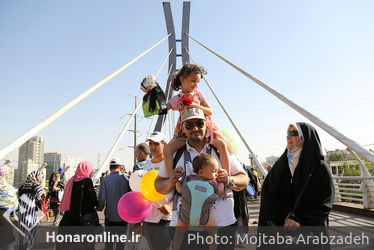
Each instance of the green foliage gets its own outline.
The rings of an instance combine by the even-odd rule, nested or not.
[[[357,163],[357,165],[349,165],[345,162],[343,166],[344,176],[360,176],[360,167]]]
[[[371,175],[374,176],[374,165],[372,164],[367,164],[366,166]]]
[[[330,153],[328,156],[329,161],[341,161],[345,160],[344,154],[339,152],[332,152],[334,153]]]

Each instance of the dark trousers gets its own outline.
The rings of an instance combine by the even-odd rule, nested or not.
[[[148,242],[150,249],[151,250],[169,249],[171,240],[170,239],[169,227],[170,221],[168,220],[161,220],[159,221],[161,222],[157,223],[144,222],[143,227],[143,234],[146,238]]]
[[[105,220],[105,228],[106,232],[110,232],[111,235],[116,234],[121,235],[126,234],[127,228],[127,222],[121,221],[123,222],[113,222],[106,219]],[[114,244],[116,244],[116,249],[119,250],[123,250],[125,245],[125,243],[119,242],[105,242],[105,249],[107,250],[111,249],[110,250],[114,249]]]
[[[54,222],[58,222],[56,221],[58,220],[60,215],[59,208],[60,204],[50,204],[50,208],[52,209],[54,217]]]

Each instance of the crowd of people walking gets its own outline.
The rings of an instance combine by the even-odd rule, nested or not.
[[[175,90],[181,89],[180,93],[167,104],[167,109],[180,110],[180,115],[172,144],[168,144],[165,135],[157,131],[151,134],[145,142],[136,146],[135,151],[137,162],[129,172],[158,170],[158,175],[153,185],[159,193],[165,195],[164,199],[152,203],[152,210],[144,220],[135,224],[124,221],[118,213],[118,205],[120,198],[131,191],[128,174],[124,173],[125,167],[121,159],[113,158],[109,163],[108,172],[99,179],[98,196],[92,179],[93,165],[86,160],[79,163],[73,176],[66,182],[63,168],[50,176],[47,193],[40,184],[44,177],[42,171],[32,171],[17,191],[6,182],[12,170],[9,165],[0,165],[0,225],[9,228],[0,244],[6,249],[14,239],[10,223],[3,215],[8,211],[17,211],[19,231],[23,233],[20,238],[20,249],[29,249],[34,244],[36,227],[39,219],[38,211],[42,211],[47,200],[54,217],[53,224],[62,229],[67,226],[100,226],[98,212],[104,211],[104,225],[108,232],[122,234],[129,230],[144,235],[148,242],[150,249],[167,249],[172,246],[169,227],[194,225],[199,226],[218,226],[217,235],[233,234],[229,227],[236,226],[247,226],[249,219],[246,196],[246,188],[250,183],[254,190],[253,198],[261,197],[259,226],[299,227],[304,226],[327,226],[334,195],[331,172],[323,158],[321,144],[317,132],[311,125],[304,123],[290,124],[287,129],[287,145],[284,152],[271,169],[270,165],[267,174],[262,183],[254,168],[246,168],[234,154],[229,141],[225,139],[211,119],[212,111],[204,95],[196,89],[205,70],[197,65],[186,64],[180,71],[173,84]],[[111,242],[107,242],[104,249],[123,249],[125,244]],[[184,235],[174,239],[180,249],[186,246]],[[204,199],[198,204],[196,190],[205,190]],[[213,245],[209,248],[234,249],[232,245]],[[37,201],[44,201],[37,210]],[[94,242],[84,247],[93,247]],[[198,208],[197,212],[190,207]],[[190,102],[185,101],[191,96]]]

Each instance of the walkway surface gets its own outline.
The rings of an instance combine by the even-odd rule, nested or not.
[[[374,227],[374,218],[347,213],[339,211],[334,210],[330,213],[329,220],[329,225],[332,226],[370,226]],[[258,217],[260,206],[260,201],[259,199],[255,199],[253,200],[249,200],[247,204],[248,204],[249,211],[250,215],[250,220],[249,225],[252,226],[257,226],[257,224],[253,224],[253,222],[257,222],[258,221]]]
[[[344,212],[333,210],[330,214],[329,220],[330,220],[329,226],[370,226],[374,227],[374,218],[363,216],[358,215]],[[260,199],[258,198],[256,199],[249,199],[247,202],[249,210],[250,218],[249,222],[249,226],[257,226],[259,212],[260,206]],[[43,220],[40,226],[53,226],[53,219],[51,218],[49,219],[50,223]],[[100,224],[104,225],[104,213],[99,211]]]
[[[345,230],[339,227],[344,226],[344,227],[351,226],[355,227],[356,231],[355,233],[359,234],[361,230],[365,231],[370,230],[367,232],[373,233],[372,229],[374,229],[374,218],[338,211],[333,210],[330,214],[330,226],[339,226],[332,229],[337,232]],[[256,230],[257,225],[260,206],[260,199],[258,198],[256,199],[249,199],[247,202],[249,210],[250,218],[249,222],[249,226]],[[139,243],[136,243],[136,249],[149,249],[145,238],[141,237]],[[50,245],[46,245],[46,243],[36,242],[34,245],[35,249],[50,249]],[[46,222],[44,219],[39,225],[39,227],[54,227],[52,222]],[[104,226],[104,212],[99,212],[100,223]],[[133,250],[135,246],[134,243],[130,243],[130,244],[126,246],[125,250]],[[104,243],[100,243],[95,245],[95,249],[104,249]],[[243,249],[243,246],[235,245],[236,250]],[[254,248],[249,248],[245,247],[245,249],[256,249]],[[53,221],[53,217],[48,220]],[[336,249],[341,249],[339,248],[333,248]]]

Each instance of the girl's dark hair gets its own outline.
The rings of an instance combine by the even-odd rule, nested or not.
[[[208,162],[214,159],[214,157],[208,154],[204,153],[200,153],[199,155],[194,158],[192,163],[193,165],[193,170],[197,175],[198,173],[198,171],[202,169],[202,168],[208,164]]]
[[[207,72],[202,66],[200,66],[195,64],[191,64],[187,63],[181,68],[172,81],[171,86],[172,87],[174,91],[179,91],[177,90],[181,89],[181,84],[180,78],[181,76],[187,78],[190,73],[194,73],[199,74],[202,76],[208,73]]]

